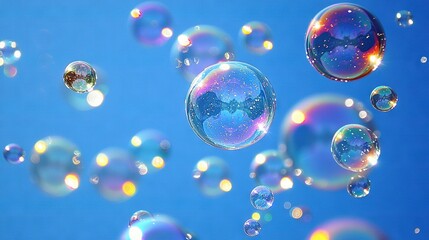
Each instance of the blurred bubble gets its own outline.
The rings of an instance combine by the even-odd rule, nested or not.
[[[217,196],[225,192],[229,192],[232,188],[232,184],[230,180],[229,169],[225,161],[217,157],[205,157],[198,162],[194,169],[193,176],[199,185],[201,192],[208,196]]]
[[[144,2],[131,10],[129,19],[132,31],[136,39],[140,42],[146,45],[155,46],[163,44],[171,38],[173,34],[172,26],[172,19],[171,15],[169,11],[163,4],[156,2]]]
[[[372,106],[376,109],[380,111],[385,112],[392,110],[397,105],[398,97],[395,91],[391,88],[387,86],[378,86],[371,92],[370,99]]]
[[[4,65],[3,72],[5,76],[9,78],[13,78],[17,75],[18,71],[17,67],[16,67],[13,65]]]
[[[261,230],[261,226],[259,222],[252,219],[248,219],[244,224],[244,231],[246,235],[251,237],[259,235],[259,234]]]
[[[425,64],[427,61],[427,57],[426,56],[422,56],[420,60],[421,62],[421,63]]]
[[[147,218],[142,220],[135,223],[125,230],[120,240],[187,240],[191,239],[183,230],[183,229],[172,220],[165,216],[156,215],[152,218]]]
[[[247,49],[254,53],[263,54],[273,49],[273,44],[271,31],[267,25],[261,22],[253,21],[245,24],[241,29],[240,34]]]
[[[310,211],[308,208],[304,207],[292,207],[289,212],[291,217],[296,220],[298,220],[306,222],[310,221],[312,216]]]
[[[82,61],[76,61],[69,64],[65,69],[63,77],[66,87],[75,92],[80,93],[84,93],[88,92],[92,90],[96,83],[97,77],[95,69],[87,63]]]
[[[115,148],[107,148],[97,154],[91,169],[91,183],[95,184],[100,194],[109,201],[123,201],[132,197],[136,194],[138,181],[140,175],[134,159],[127,151]]]
[[[340,128],[333,137],[331,148],[332,155],[337,163],[339,165],[345,169],[355,172],[363,172],[371,168],[377,164],[380,153],[380,149],[377,136],[369,129],[364,126],[357,124],[349,124]]]
[[[136,212],[131,216],[129,223],[129,227],[137,222],[153,218],[152,214],[148,212],[143,210],[140,210]]]
[[[372,72],[380,65],[385,51],[386,39],[384,31],[378,19],[365,9],[355,4],[342,3],[332,5],[319,12],[312,20],[308,28],[306,36],[306,51],[308,59],[315,69],[324,76],[333,80],[346,82],[356,80],[365,76]]]
[[[264,210],[269,209],[272,205],[274,201],[274,196],[272,192],[268,187],[264,186],[257,186],[251,191],[250,196],[250,200],[253,207],[259,210]]]
[[[191,85],[185,102],[186,112],[189,123],[196,134],[204,141],[208,144],[222,149],[233,150],[240,149],[252,145],[261,139],[268,131],[275,113],[276,103],[276,97],[273,89],[269,81],[259,70],[252,66],[245,63],[237,62],[226,62],[213,65],[207,68],[200,74],[195,79]]]
[[[355,174],[340,167],[333,161],[330,149],[333,136],[338,129],[343,126],[350,123],[356,123],[364,125],[373,130],[374,127],[371,114],[365,109],[361,103],[353,99],[334,95],[318,95],[306,99],[294,106],[283,121],[280,148],[281,152],[292,159],[295,171],[295,175],[304,180],[306,184],[317,188],[326,189],[338,189],[346,187],[351,177]]]
[[[8,65],[13,64],[19,60],[21,56],[21,51],[17,47],[17,43],[14,41],[7,40],[3,40],[1,41],[0,42],[0,66],[4,64]]]
[[[207,67],[220,62],[230,61],[234,59],[233,46],[229,36],[221,30],[215,27],[206,25],[201,25],[190,28],[178,36],[171,50],[171,56],[177,68],[188,81],[192,81],[195,77]]]
[[[81,159],[80,161],[81,154],[77,147],[73,143],[66,139],[54,136],[50,136],[40,140],[35,143],[31,157],[31,171],[33,178],[38,186],[47,193],[53,196],[64,196],[70,193],[79,187],[81,167]]]
[[[413,25],[414,24],[412,12],[406,10],[402,10],[396,13],[396,18],[395,18],[398,25],[402,27],[409,27]]]
[[[3,155],[6,161],[13,164],[19,164],[23,162],[24,162],[25,153],[23,148],[16,144],[12,143],[7,145],[6,145],[3,151]]]
[[[347,187],[347,190],[350,195],[356,198],[360,198],[364,197],[368,195],[370,191],[371,182],[370,181],[367,177],[358,175],[351,178],[349,183]]]

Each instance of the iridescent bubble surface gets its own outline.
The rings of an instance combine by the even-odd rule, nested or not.
[[[310,62],[317,71],[324,76],[332,80],[348,82],[359,79],[367,75],[373,71],[380,65],[385,51],[386,39],[384,31],[378,19],[367,10],[357,5],[346,3],[341,3],[332,5],[322,10],[314,17],[309,26],[307,31],[305,44],[307,57]]]
[[[188,81],[192,81],[195,77],[207,67],[217,63],[233,60],[234,58],[233,44],[229,36],[221,30],[213,26],[203,25],[190,28],[178,36],[177,39],[173,45],[171,52],[171,57],[173,60],[176,67],[180,72]]]
[[[401,27],[409,27],[413,25],[414,23],[413,16],[411,12],[406,10],[402,10],[398,12],[397,11],[395,18],[397,24]]]
[[[244,224],[243,228],[246,235],[251,237],[259,235],[259,234],[261,230],[261,226],[259,222],[255,220],[251,219],[248,219]]]
[[[129,227],[137,222],[153,218],[153,215],[150,213],[144,210],[140,210],[136,212],[131,216],[129,223]]]
[[[323,224],[315,229],[310,235],[307,239],[310,240],[374,240],[387,240],[388,238],[380,231],[376,228],[370,224],[364,221],[355,219],[335,219]]]
[[[89,64],[85,62],[81,61],[76,61],[69,64],[66,68],[64,72],[63,78],[65,86],[74,92],[83,93],[88,92],[92,90],[96,83],[97,77],[95,69]]]
[[[248,64],[240,62],[225,62],[213,65],[207,68],[195,78],[190,87],[185,103],[187,118],[193,130],[202,140],[208,144],[222,149],[233,150],[240,149],[252,145],[261,139],[268,131],[275,113],[276,103],[276,97],[273,89],[267,78],[256,68]]]
[[[25,153],[23,148],[21,147],[17,144],[12,143],[7,145],[6,145],[3,151],[3,155],[6,161],[13,164],[19,164],[23,162],[24,162]]]
[[[17,67],[13,65],[4,65],[3,72],[5,76],[9,78],[13,78],[17,75],[18,71]]]
[[[353,197],[357,198],[361,198],[366,196],[369,194],[370,190],[371,183],[369,179],[367,177],[358,175],[351,178],[347,188],[348,193]]]
[[[173,34],[172,25],[172,18],[170,13],[166,6],[160,3],[156,2],[144,2],[131,10],[129,19],[132,31],[134,36],[140,43],[151,46],[157,46],[163,44],[171,38]]]
[[[147,218],[142,220],[135,223],[125,230],[123,234],[120,239],[123,240],[184,240],[188,240],[187,236],[183,229],[171,219],[165,216],[156,215],[152,218]]]
[[[366,126],[371,129],[375,130],[371,114],[361,103],[354,99],[336,95],[329,94],[325,95],[318,95],[309,97],[296,104],[285,117],[283,121],[280,146],[280,152],[292,159],[296,175],[308,185],[322,189],[345,189],[351,177],[355,174],[340,167],[333,161],[330,149],[333,136],[338,129],[343,126],[350,123],[357,123]]]
[[[53,196],[65,196],[78,188],[80,183],[81,163],[81,154],[78,148],[70,141],[61,137],[50,136],[40,140],[35,143],[31,157],[31,172],[36,184],[45,192]]]
[[[199,186],[202,193],[208,196],[216,196],[220,195],[225,192],[229,192],[232,188],[232,183],[230,179],[230,175],[228,166],[224,160],[220,158],[211,156],[212,157],[206,157],[200,160],[196,165],[193,172],[193,177],[197,182]]]
[[[21,52],[19,48],[17,47],[17,43],[14,41],[7,40],[4,40],[0,41],[0,66],[4,64],[8,65],[13,64],[18,61],[21,57]]]
[[[355,172],[362,172],[371,168],[377,164],[380,153],[380,149],[378,139],[376,135],[371,130],[364,126],[357,124],[349,124],[340,128],[333,137],[331,147],[331,151],[334,158],[338,165],[339,165],[345,169]]]
[[[274,201],[274,197],[273,193],[268,187],[264,186],[257,186],[251,191],[250,196],[250,201],[253,207],[259,210],[264,210],[269,209],[272,205]]]
[[[267,25],[261,22],[255,21],[251,21],[253,22],[249,22],[242,26],[240,33],[240,35],[247,49],[252,52],[260,54],[263,54],[273,49],[273,43],[271,31]]]
[[[383,112],[387,112],[391,110],[396,107],[398,99],[398,97],[395,91],[391,88],[387,86],[378,86],[371,92],[370,96],[370,100],[373,107],[378,110]]]

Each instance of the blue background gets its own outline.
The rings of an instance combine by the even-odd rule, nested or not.
[[[351,198],[345,190],[326,191],[310,188],[297,179],[292,190],[276,195],[274,206],[270,210],[274,220],[265,224],[258,239],[305,239],[318,224],[339,217],[356,217],[374,224],[392,239],[429,239],[429,197],[427,180],[429,131],[427,127],[429,119],[429,64],[420,64],[420,57],[429,55],[428,39],[429,5],[428,1],[353,1],[365,7],[380,19],[387,36],[387,49],[382,65],[367,77],[353,83],[341,83],[328,80],[314,70],[305,58],[304,37],[308,24],[317,12],[336,1],[302,0],[298,1],[200,0],[188,0],[162,1],[172,12],[175,36],[197,24],[210,24],[221,28],[232,37],[236,51],[236,59],[256,66],[269,78],[277,94],[277,112],[270,131],[261,142],[242,150],[225,151],[206,145],[193,132],[187,122],[184,110],[184,101],[189,85],[176,70],[169,56],[173,38],[163,46],[154,48],[143,47],[133,38],[129,28],[128,19],[130,10],[141,2],[136,1],[88,0],[61,1],[47,0],[26,1],[20,0],[2,0],[0,10],[0,38],[16,41],[22,52],[22,59],[17,63],[18,75],[11,79],[0,75],[0,147],[13,142],[25,147],[28,157],[35,142],[48,135],[58,135],[68,138],[79,146],[83,156],[84,171],[80,188],[66,197],[53,198],[40,191],[31,179],[28,160],[19,166],[0,161],[0,239],[117,239],[126,227],[133,212],[142,209],[171,216],[201,239],[247,239],[241,227],[253,211],[248,199],[255,182],[248,177],[250,163],[254,155],[263,150],[277,148],[283,118],[294,104],[306,97],[318,93],[337,93],[359,99],[369,108],[369,94],[377,85],[388,85],[395,89],[399,97],[398,107],[389,113],[373,112],[376,124],[382,133],[381,143],[382,151],[378,166],[371,172],[372,188],[370,196],[360,200]],[[142,177],[137,196],[120,204],[107,201],[98,194],[88,180],[88,167],[96,153],[107,147],[127,147],[131,136],[145,128],[155,128],[165,133],[172,142],[172,154],[165,169],[158,173]],[[65,100],[62,76],[65,66],[75,60],[88,61],[105,72],[110,91],[101,108],[83,112],[74,110]],[[232,191],[217,198],[208,198],[202,195],[192,177],[192,170],[197,160],[210,155],[215,155],[225,159],[231,168],[233,187]],[[266,55],[259,56],[248,53],[237,35],[242,25],[253,20],[264,21],[273,31],[274,49]],[[313,216],[310,222],[295,221],[283,207],[285,201],[309,208]],[[413,12],[415,24],[409,28],[401,28],[395,22],[395,13],[403,9]],[[418,235],[413,232],[416,226],[422,230]]]

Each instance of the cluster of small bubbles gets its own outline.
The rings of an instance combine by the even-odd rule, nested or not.
[[[397,12],[395,17],[397,24],[401,27],[409,27],[413,25],[414,23],[413,16],[411,12],[406,10],[402,10],[398,12]]]
[[[131,138],[131,145],[130,152],[138,162],[138,168],[147,172],[143,174],[140,172],[141,176],[164,168],[168,157],[170,153],[171,144],[167,138],[160,132],[156,130],[143,130],[138,133]]]
[[[103,150],[96,155],[91,171],[90,182],[94,184],[101,195],[108,200],[113,201],[124,201],[134,196],[137,191],[137,185],[139,177],[139,170],[136,165],[136,162],[132,156],[125,150],[114,148],[109,148]]]
[[[23,162],[24,162],[25,153],[23,148],[16,144],[12,143],[7,145],[6,145],[3,151],[3,155],[6,161],[13,164],[19,164]]]
[[[384,55],[386,40],[384,31],[379,21],[369,12],[365,9],[357,5],[345,3],[331,5],[319,12],[312,20],[308,28],[306,36],[306,51],[308,60],[319,73],[328,78],[333,80],[346,82],[359,79],[367,75],[376,69],[380,64]]]
[[[323,240],[327,239],[334,240],[352,239],[367,240],[384,240],[388,239],[385,235],[373,226],[368,223],[361,220],[353,219],[336,219],[328,222],[316,228],[310,235],[307,239],[312,240]]]
[[[74,61],[68,65],[65,69],[63,77],[64,83],[66,87],[75,92],[80,93],[84,93],[92,91],[96,83],[97,77],[95,69],[89,64],[85,62],[81,61]]]
[[[31,173],[36,183],[42,190],[51,195],[56,196],[65,196],[78,188],[80,183],[81,161],[81,154],[77,147],[71,142],[61,137],[52,136],[41,139],[35,143],[31,157]]]
[[[358,175],[351,178],[347,188],[348,193],[353,197],[357,198],[361,198],[366,196],[369,194],[370,190],[371,183],[369,179],[365,176]]]
[[[0,42],[0,66],[3,66],[3,72],[6,77],[11,78],[15,77],[16,76],[18,71],[16,66],[12,65],[15,64],[21,57],[21,52],[17,46],[17,42],[8,40],[3,40],[1,41]]]
[[[397,105],[398,97],[395,91],[391,88],[387,86],[378,86],[371,92],[370,96],[370,100],[373,107],[378,110],[383,112],[387,112],[393,109]]]
[[[172,23],[172,19],[171,15],[169,11],[163,4],[156,2],[144,2],[131,10],[130,15],[130,20],[131,29],[135,38],[141,43],[150,46],[158,46],[163,44],[169,40],[173,36]]]
[[[207,68],[196,77],[190,87],[185,103],[187,118],[194,132],[204,141],[208,144],[222,149],[233,150],[244,148],[253,144],[260,140],[268,131],[274,116],[276,105],[276,97],[273,88],[267,78],[256,68],[246,63],[230,61],[230,62],[218,63]]]
[[[340,128],[334,135],[332,140],[331,149],[332,154],[337,164],[345,169],[355,172],[364,172],[376,165],[380,154],[380,149],[378,139],[376,135],[371,130],[364,126],[357,124],[349,124]]]
[[[251,171],[250,176],[255,180],[258,185],[263,185],[268,187],[275,193],[285,190],[291,189],[293,186],[293,182],[291,177],[291,173],[292,161],[289,159],[287,159],[283,156],[276,150],[268,150],[260,153],[255,156],[251,164]]]
[[[129,221],[129,227],[137,222],[152,218],[153,218],[152,214],[147,211],[143,210],[138,210],[140,211],[135,212],[131,217]]]
[[[229,36],[221,30],[215,27],[206,25],[201,25],[190,28],[178,36],[171,50],[171,57],[173,60],[176,67],[180,72],[188,81],[192,81],[195,77],[207,67],[217,63],[233,60],[234,58],[233,46]]]
[[[225,192],[231,191],[232,187],[232,183],[230,179],[228,166],[224,160],[220,158],[216,157],[206,157],[197,162],[193,172],[193,177],[197,182],[203,194],[210,196],[217,196]]]
[[[304,207],[301,207],[297,206],[295,207],[291,207],[289,213],[290,215],[293,219],[302,221],[306,222],[310,221],[312,216],[310,211],[308,208]]]
[[[188,240],[193,239],[192,235],[188,234],[175,222],[170,218],[166,216],[156,215],[152,217],[148,217],[134,223],[125,230],[120,239],[123,240],[180,240]]]
[[[261,230],[261,226],[259,222],[253,219],[248,219],[244,224],[243,228],[246,235],[251,237],[259,235],[259,234]]]
[[[426,56],[422,56],[420,60],[422,64],[423,62],[423,64],[427,63],[427,57]]]
[[[267,25],[261,22],[253,21],[245,24],[241,29],[240,34],[247,49],[254,53],[263,54],[273,49],[273,43],[272,38],[271,31]]]
[[[269,209],[272,205],[274,201],[274,195],[272,191],[268,187],[264,186],[257,186],[251,191],[250,196],[250,201],[253,207],[259,210],[265,210]]]

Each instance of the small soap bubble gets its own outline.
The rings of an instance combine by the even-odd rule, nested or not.
[[[18,71],[17,67],[13,65],[4,65],[3,72],[5,76],[9,78],[13,78],[17,75]]]
[[[383,112],[387,112],[393,109],[397,105],[398,97],[395,91],[391,88],[387,86],[378,86],[371,92],[370,99],[372,106],[376,109]]]
[[[232,188],[232,184],[230,178],[229,169],[226,163],[223,159],[216,157],[206,157],[197,162],[193,172],[193,177],[197,182],[203,194],[210,196],[216,196],[220,195],[225,192],[229,192]]]
[[[24,162],[25,153],[23,149],[23,148],[16,144],[12,144],[14,143],[6,145],[3,151],[3,155],[6,161],[13,164],[19,164],[23,162]]]
[[[1,64],[0,65],[4,64],[8,65],[13,64],[19,60],[21,56],[21,51],[17,47],[17,43],[14,41],[6,40],[2,40],[4,41],[0,41],[0,60]]]
[[[140,210],[136,212],[131,216],[129,223],[129,227],[137,222],[142,221],[144,220],[153,218],[152,214],[148,212],[143,210]]]
[[[397,24],[401,27],[409,27],[413,25],[414,23],[413,16],[411,12],[406,10],[402,10],[396,13],[396,19],[395,17]]]
[[[240,35],[244,42],[247,49],[252,52],[259,54],[263,54],[273,49],[273,42],[272,38],[271,31],[267,25],[261,22],[254,21],[247,23],[241,28]]]
[[[259,222],[255,220],[251,219],[248,219],[244,224],[244,231],[246,235],[251,237],[256,236],[260,233],[261,229],[261,226]]]
[[[96,83],[97,77],[95,69],[89,64],[85,62],[81,61],[76,61],[69,64],[65,69],[63,77],[64,83],[66,87],[73,91],[80,93],[84,93],[88,92],[92,90]]]
[[[427,63],[427,57],[426,56],[422,56],[420,60],[422,64],[423,62],[423,64]]]
[[[362,198],[368,195],[370,191],[371,182],[370,181],[367,177],[358,175],[351,178],[347,188],[348,193],[353,197],[358,198]]]
[[[250,200],[253,207],[259,210],[264,210],[269,209],[272,205],[274,201],[274,197],[273,193],[268,187],[264,186],[257,186],[251,191],[250,196]]]

